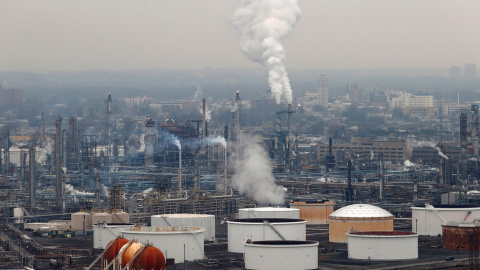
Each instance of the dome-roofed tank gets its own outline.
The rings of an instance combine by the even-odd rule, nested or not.
[[[110,241],[107,245],[108,248],[106,249],[104,254],[103,256],[103,260],[106,260],[107,262],[111,262],[118,254],[120,250],[123,246],[129,242],[128,240],[122,237],[117,237],[117,238]]]
[[[121,252],[121,264],[122,268],[126,266],[134,257],[135,253],[140,249],[141,249],[143,245],[141,243],[137,242],[132,242],[130,245],[123,250]]]
[[[127,213],[123,211],[114,211],[111,213],[112,221],[110,222],[115,223],[129,223],[129,213]]]
[[[393,222],[394,216],[387,211],[377,206],[366,204],[353,204],[341,208],[333,212],[329,217],[329,241],[336,243],[347,243],[348,241],[347,233],[351,231],[393,231]]]
[[[153,246],[146,246],[141,252],[130,264],[130,269],[139,269],[158,270],[162,270],[166,269],[166,263],[165,258],[162,252],[157,248]]]
[[[92,215],[91,222],[92,220],[92,225],[98,224],[99,222],[112,223],[112,215],[108,213],[95,213]]]

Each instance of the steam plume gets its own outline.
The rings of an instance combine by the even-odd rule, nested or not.
[[[66,191],[71,195],[89,196],[93,196],[95,194],[93,193],[82,191],[75,190],[73,186],[69,184],[65,184],[65,191]]]
[[[218,136],[216,137],[211,138],[213,137],[211,137],[207,138],[207,142],[211,143],[212,144],[221,144],[225,149],[226,145],[226,142],[224,137]]]
[[[448,160],[449,158],[443,153],[439,147],[434,148],[438,151],[437,152],[439,155],[440,156],[445,159]]]
[[[282,42],[290,33],[296,25],[302,14],[300,9],[296,0],[251,0],[245,1],[243,5],[237,9],[232,18],[232,22],[240,33],[240,49],[253,61],[260,63],[269,70],[269,79],[268,79],[272,94],[279,105],[282,95],[288,104],[292,104],[292,92],[285,66],[286,58]]]
[[[233,187],[238,189],[239,193],[248,195],[254,197],[254,199],[260,202],[266,202],[274,204],[283,204],[284,202],[285,191],[282,186],[275,184],[275,180],[272,171],[272,167],[267,153],[263,147],[252,137],[246,137],[247,143],[236,148],[241,150],[233,155],[234,167],[235,172],[232,178],[232,183]]]

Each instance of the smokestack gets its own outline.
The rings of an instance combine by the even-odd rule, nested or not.
[[[9,130],[7,130],[7,134],[5,140],[5,144],[4,142],[5,148],[4,155],[5,175],[7,175],[7,177],[10,173],[10,155],[9,150],[10,146],[9,141]]]
[[[353,197],[353,190],[351,181],[351,177],[352,165],[351,160],[348,160],[347,165],[347,188],[345,192],[346,197],[346,201],[352,201]]]
[[[287,123],[288,133],[289,137],[291,135],[292,121],[292,113],[293,115],[292,108],[292,104],[288,104],[287,115]]]
[[[41,138],[40,145],[42,149],[44,146],[44,135],[45,131],[44,126],[44,115],[42,111],[41,116]]]
[[[380,184],[379,191],[379,200],[382,201],[384,196],[383,197],[384,185],[384,164],[383,153],[379,153],[379,163],[380,161],[379,170],[379,180]]]
[[[57,207],[62,209],[63,211],[63,188],[62,175],[61,156],[62,150],[61,148],[62,144],[61,127],[62,119],[61,117],[57,117],[56,122],[56,130],[55,145],[55,149],[56,181],[56,191],[57,203]]]
[[[26,179],[26,166],[27,168],[26,160],[27,152],[22,149],[20,152],[20,175],[19,186],[19,190],[22,191],[23,187],[23,183]]]
[[[227,145],[225,142],[224,153],[224,194],[227,195]]]
[[[281,105],[277,104],[276,109],[276,131],[279,132],[281,131],[281,123],[280,110],[280,106]]]
[[[202,141],[201,143],[202,149],[205,145],[206,131],[206,107],[205,98],[203,98],[202,111]]]
[[[100,204],[101,185],[101,178],[99,173],[97,173],[96,178],[96,202],[98,208]]]
[[[467,117],[466,113],[461,113],[460,116],[460,147],[466,149],[467,147]]]
[[[31,146],[29,150],[29,184],[28,188],[29,192],[29,205],[30,209],[34,211],[36,207],[36,188],[35,167],[35,146]]]
[[[333,153],[333,147],[332,138],[329,138],[329,154],[332,155]]]
[[[229,137],[228,136],[229,129],[227,124],[226,126],[225,124],[224,129],[224,136],[225,140],[228,140]]]
[[[418,201],[418,178],[415,176],[413,180],[413,200],[414,202]]]
[[[182,186],[182,152],[180,146],[179,148],[179,172],[178,179],[179,177],[178,184],[178,197],[181,198]]]

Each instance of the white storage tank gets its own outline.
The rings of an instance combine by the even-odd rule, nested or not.
[[[425,207],[412,207],[412,232],[417,233],[420,235],[425,235],[436,236],[442,234],[442,225],[447,225],[447,223],[470,223],[477,219],[480,219],[480,207],[476,206],[462,205],[434,205],[426,204]]]
[[[258,219],[238,219],[227,221],[228,227],[228,252],[244,253],[244,244],[247,239],[251,239],[251,241],[280,240],[299,240],[303,241],[306,240],[306,221],[301,219],[287,219],[262,218]]]
[[[81,230],[85,229],[86,230],[90,230],[92,229],[91,222],[91,217],[89,213],[85,212],[76,212],[71,215],[71,226],[72,230]]]
[[[122,230],[136,226],[134,224],[122,223],[99,223],[94,225],[93,226],[93,248],[101,249],[105,249],[108,243],[116,238],[121,235]]]
[[[115,211],[111,213],[112,219],[111,223],[129,223],[129,213],[123,212],[125,211],[121,211],[115,212]]]
[[[409,232],[391,231],[377,231],[373,232],[351,232],[347,234],[348,238],[348,255],[350,259],[369,260],[391,261],[394,260],[405,260],[418,259],[418,234]]]
[[[300,219],[300,210],[293,208],[285,208],[265,207],[261,207],[259,208],[246,208],[240,209],[238,214],[239,219],[254,218],[285,218]]]
[[[135,240],[142,243],[149,243],[160,249],[167,259],[172,257],[175,261],[175,263],[181,263],[185,260],[190,261],[204,259],[204,230],[196,227],[135,227],[122,230],[122,236],[130,240],[136,239]]]
[[[308,269],[318,269],[318,242],[312,241],[253,241],[245,244],[245,249],[244,260],[246,269],[279,270],[284,270],[297,269],[301,270]]]
[[[333,212],[329,217],[329,241],[336,243],[347,243],[348,241],[347,233],[353,231],[393,231],[393,222],[394,216],[387,211],[379,207],[367,204],[353,204],[341,208]]]
[[[112,215],[108,213],[94,213],[92,216],[92,226],[99,223],[112,223]]]
[[[162,215],[153,215],[151,218],[151,223],[152,227],[171,227],[169,226],[178,227],[196,227],[205,229],[204,238],[205,241],[215,241],[215,215],[197,214],[164,214]]]

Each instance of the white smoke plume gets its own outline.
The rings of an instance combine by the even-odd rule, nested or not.
[[[233,154],[232,157],[234,169],[234,174],[232,177],[232,184],[234,188],[238,189],[239,193],[251,196],[258,202],[264,202],[274,204],[284,204],[285,191],[283,187],[276,184],[275,179],[272,172],[272,168],[269,157],[266,151],[254,137],[249,137],[245,136],[241,141],[245,141],[244,145],[240,145],[235,149],[239,149],[239,152]]]
[[[268,79],[272,94],[279,105],[282,95],[288,104],[292,104],[292,92],[285,65],[286,60],[285,51],[282,42],[290,33],[294,28],[302,15],[301,11],[296,0],[250,0],[248,1],[242,1],[243,5],[237,9],[233,15],[232,20],[233,25],[237,28],[240,33],[240,49],[253,61],[260,63],[269,70],[269,79]]]
[[[373,151],[370,151],[370,160],[373,160],[375,156]]]
[[[145,195],[153,191],[153,188],[151,187],[149,188],[145,189],[147,190],[142,191],[142,194]]]
[[[225,138],[221,136],[216,136],[218,137],[209,137],[206,139],[208,143],[215,144],[221,144],[225,149],[226,147],[226,142]]]
[[[203,92],[201,86],[199,85],[197,85],[197,89],[194,94],[194,100],[197,100],[203,96]]]
[[[208,123],[211,119],[211,116],[212,112],[211,108],[209,111],[207,104],[205,107],[205,119]],[[201,105],[199,111],[202,116],[203,114],[203,105]]]
[[[422,140],[418,141],[415,139],[414,139],[409,138],[405,140],[406,144],[407,155],[411,156],[412,152],[414,147],[426,147],[435,148],[437,144],[435,141],[424,141]]]
[[[144,140],[145,134],[142,134],[139,139],[140,145],[140,147],[138,151],[140,152],[144,152],[145,150],[145,138]]]
[[[75,190],[73,186],[69,184],[65,184],[65,191],[69,193],[71,195],[89,196],[93,196],[95,194],[93,193],[82,191]]]
[[[109,192],[108,188],[104,185],[102,184],[101,186],[104,193],[107,198],[109,198]]]
[[[35,156],[35,160],[37,163],[38,164],[43,165],[41,164],[46,164],[48,156],[52,154],[54,148],[53,147],[53,143],[54,143],[52,139],[48,137],[46,137],[45,140],[46,141],[44,147],[37,151]]]
[[[447,160],[449,159],[441,150],[439,147],[434,148],[437,150],[438,155]]]

